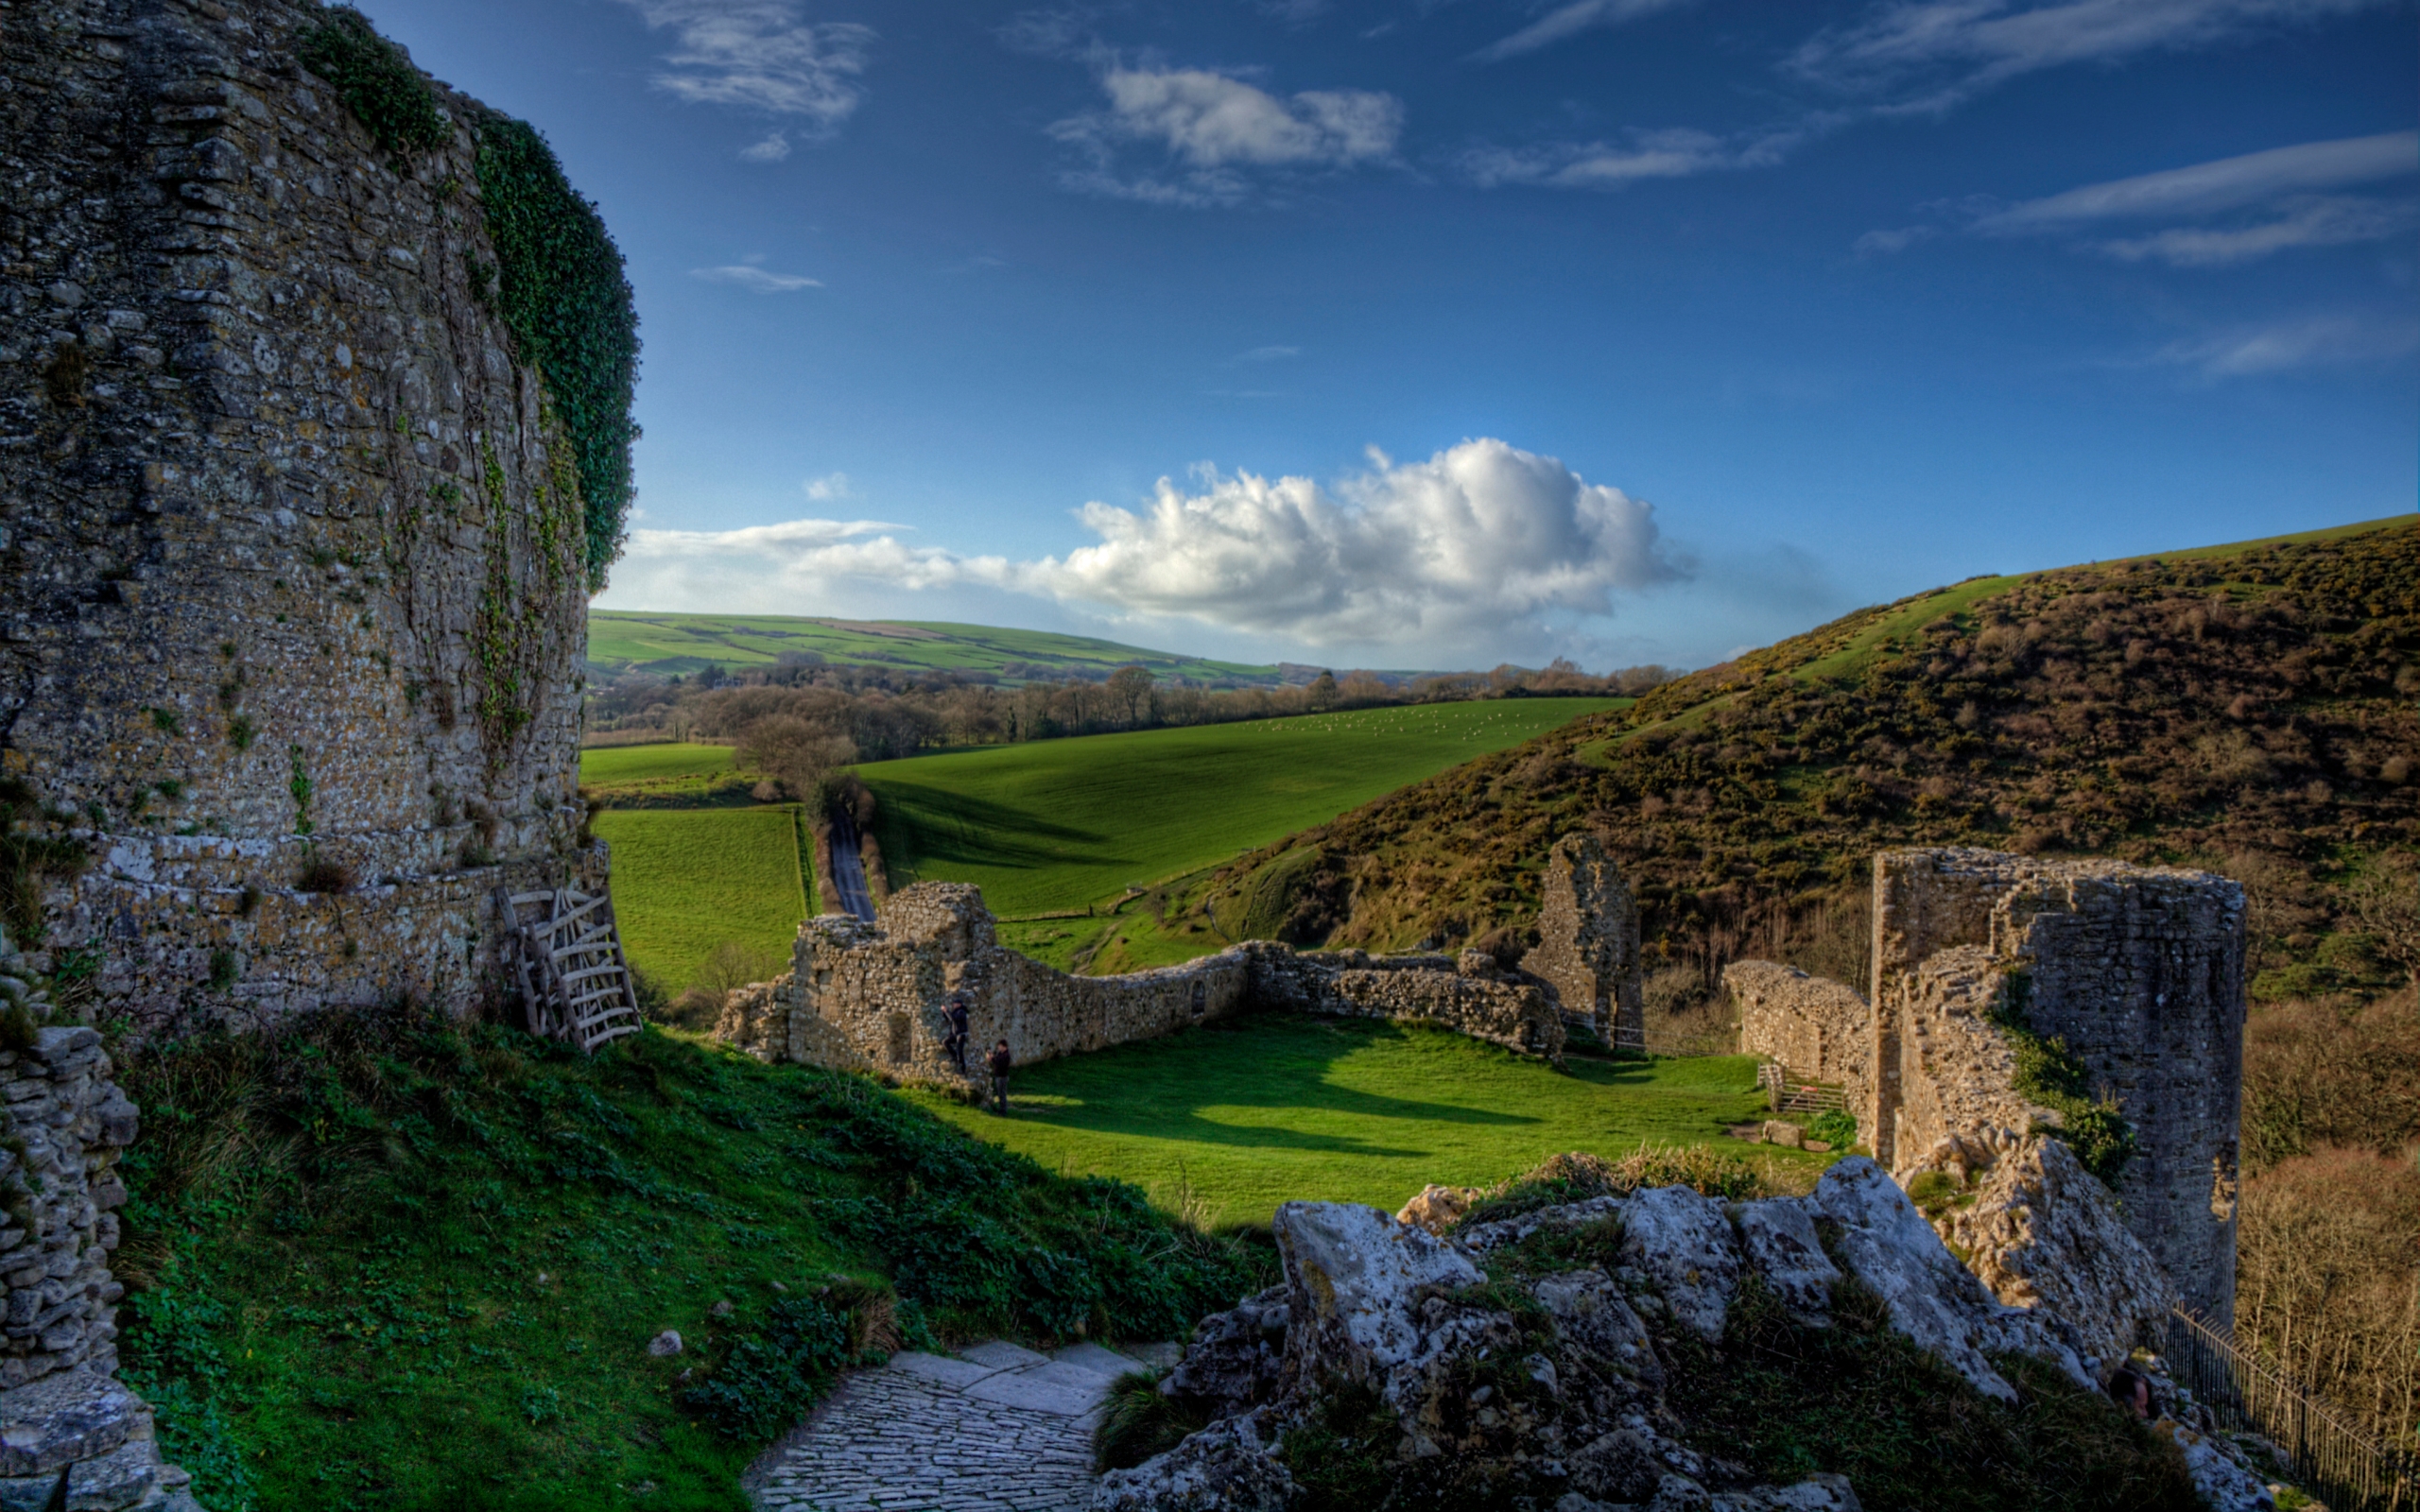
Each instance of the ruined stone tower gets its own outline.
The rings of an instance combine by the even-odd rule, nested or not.
[[[627,359],[617,412],[565,346],[544,365],[544,321],[574,308],[525,249],[531,215],[582,214],[535,134],[423,77],[352,14],[283,0],[11,0],[0,43],[0,814],[12,835],[0,894],[47,967],[90,982],[102,1011],[161,1022],[201,1014],[257,1020],[327,1004],[413,999],[458,1005],[478,993],[502,935],[489,917],[493,890],[596,879],[604,852],[581,842],[575,789],[585,597],[617,537],[627,466]],[[617,260],[596,228],[589,284],[629,310]],[[411,108],[364,123],[370,97]],[[367,69],[383,94],[343,83]]]
[[[1553,985],[1565,1011],[1587,1017],[1595,1033],[1607,1042],[1644,1047],[1644,1012],[1639,963],[1637,912],[1634,897],[1598,840],[1588,834],[1571,834],[1555,844],[1544,874],[1539,945],[1524,956],[1521,969]]]
[[[2112,1179],[2129,1228],[2162,1264],[2188,1304],[2223,1325],[2232,1323],[2243,1021],[2243,900],[2238,885],[2210,873],[2095,861],[2045,862],[1973,849],[1885,851],[1875,858],[1874,1079],[1859,1125],[1882,1164],[1908,1173],[1946,1147],[1960,1162],[1959,1141],[2014,1130],[2041,1116],[2018,1065],[2021,1029],[2032,1044],[2062,1044],[2084,1101],[2111,1098],[2131,1132],[2131,1148]]]

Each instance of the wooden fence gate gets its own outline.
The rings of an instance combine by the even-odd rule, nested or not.
[[[590,896],[569,888],[511,894],[499,887],[495,898],[514,940],[513,955],[530,1033],[574,1044],[588,1053],[618,1037],[638,1032],[642,1024],[633,984],[621,949],[609,892]]]

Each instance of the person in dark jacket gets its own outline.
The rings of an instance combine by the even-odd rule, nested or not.
[[[1010,1075],[1013,1063],[1008,1041],[1003,1038],[987,1058],[987,1066],[990,1073],[995,1111],[1004,1117],[1008,1112],[1008,1090]]]
[[[967,1073],[965,1053],[969,1035],[969,994],[961,988],[951,994],[945,1009],[945,1020],[949,1027],[944,1041],[944,1048],[962,1075]]]

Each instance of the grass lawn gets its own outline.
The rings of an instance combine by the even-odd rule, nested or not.
[[[580,761],[581,788],[615,808],[708,805],[739,806],[750,802],[751,779],[733,770],[733,748],[727,746],[686,743],[666,743],[637,746],[583,749]]]
[[[1523,742],[1581,715],[1621,705],[1603,698],[1533,698],[1363,710],[1340,713],[1046,741],[869,764],[857,769],[880,800],[874,827],[894,886],[929,879],[977,883],[994,912],[1006,916],[1086,908],[1283,837],[1472,758]]]
[[[773,664],[785,653],[811,652],[830,662],[966,672],[1016,683],[1028,676],[1079,672],[1097,676],[1131,663],[1160,673],[1224,683],[1275,683],[1278,667],[1210,661],[1086,637],[942,622],[862,622],[771,615],[709,615],[591,610],[589,616],[589,657],[604,664],[645,664],[662,672],[693,672],[712,663],[729,669]]]
[[[1618,1157],[1642,1143],[1717,1144],[1764,1164],[1779,1186],[1807,1188],[1831,1157],[1723,1142],[1721,1125],[1762,1116],[1752,1056],[1607,1062],[1573,1057],[1568,1074],[1450,1032],[1378,1022],[1259,1014],[1164,1039],[1038,1064],[1012,1081],[1012,1116],[1004,1120],[925,1091],[908,1094],[942,1117],[1065,1175],[1108,1175],[1138,1184],[1168,1211],[1192,1210],[1206,1227],[1266,1223],[1285,1199],[1349,1200],[1394,1210],[1427,1182],[1472,1185],[1495,1182],[1567,1150]]]
[[[698,969],[717,945],[729,940],[786,959],[800,922],[808,915],[811,890],[796,804],[744,808],[607,811],[596,816],[594,829],[612,845],[615,910],[626,952],[634,965],[674,995],[692,985]]]

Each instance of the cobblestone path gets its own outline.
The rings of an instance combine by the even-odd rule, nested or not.
[[[1137,1358],[1084,1343],[1046,1355],[996,1340],[947,1356],[903,1351],[885,1367],[852,1374],[801,1427],[756,1462],[745,1481],[758,1512],[1078,1512],[1086,1504],[1095,1483],[1090,1439],[1098,1409],[1115,1376],[1175,1350],[1169,1345],[1136,1350]]]

